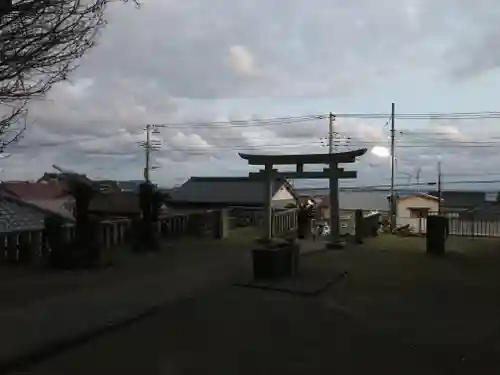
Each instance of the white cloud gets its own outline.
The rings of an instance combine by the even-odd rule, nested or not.
[[[375,98],[365,96],[369,89],[385,87],[387,79],[401,75],[412,76],[424,71],[430,83],[443,80],[442,76],[460,70],[469,75],[494,68],[500,61],[494,53],[495,35],[500,35],[494,2],[485,0],[484,7],[470,6],[469,2],[444,0],[438,3],[424,0],[392,1],[313,0],[309,2],[286,0],[248,2],[227,0],[148,0],[140,10],[114,3],[110,8],[108,28],[103,32],[99,45],[82,60],[81,69],[68,81],[53,88],[46,100],[31,104],[30,117],[36,121],[9,159],[2,162],[4,176],[38,177],[55,162],[82,172],[109,174],[110,178],[137,178],[142,175],[143,151],[138,144],[144,137],[143,127],[147,124],[207,122],[206,126],[178,126],[161,128],[162,149],[153,157],[165,169],[155,175],[163,182],[171,182],[189,173],[246,173],[248,167],[238,159],[237,151],[308,152],[324,152],[328,128],[327,119],[268,126],[208,126],[211,121],[248,120],[308,112],[295,107],[301,105],[300,99],[282,99],[279,106],[267,104],[274,98],[329,96],[333,105],[349,97],[367,105]],[[387,146],[389,132],[380,121],[338,119],[334,127],[341,137],[351,137],[351,148],[367,144]],[[479,138],[480,133],[466,134],[461,127],[451,123],[434,124],[441,134],[436,140],[454,142]],[[410,169],[418,164],[433,165],[428,153],[415,148],[403,148],[397,153]],[[486,151],[451,149],[447,153],[458,159],[463,154],[463,164],[473,164],[471,154],[483,156]],[[366,165],[376,162],[370,155],[359,166],[372,172],[375,179],[387,171],[385,164],[378,172]],[[405,142],[419,142],[410,136]]]

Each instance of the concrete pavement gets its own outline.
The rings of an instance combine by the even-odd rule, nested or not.
[[[85,339],[102,331],[135,319],[170,301],[222,285],[228,285],[245,266],[246,251],[227,251],[230,249],[207,246],[197,243],[185,248],[184,254],[180,248],[170,256],[158,255],[137,261],[141,263],[143,275],[139,277],[136,272],[119,274],[124,278],[108,284],[90,288],[81,288],[41,299],[19,306],[0,309],[0,372],[21,363],[34,360],[54,350],[71,344],[76,340]],[[193,246],[199,247],[193,250]]]
[[[32,300],[21,299],[0,309],[0,372],[21,364],[35,361],[55,351],[93,337],[102,332],[135,320],[175,300],[222,286],[228,286],[243,275],[248,278],[251,274],[251,261],[250,250],[254,245],[250,242],[243,243],[195,240],[176,244],[163,254],[154,254],[143,256],[131,256],[119,267],[94,272],[84,271],[64,272],[60,274],[47,274],[46,278],[52,278],[46,287],[53,287],[57,281],[73,283],[75,288],[68,287],[64,292],[52,294],[37,286],[45,280],[39,273],[32,281],[31,288],[38,287],[44,297]],[[303,243],[303,253],[309,253],[324,249],[323,242]],[[30,283],[26,282],[23,289],[28,290]]]
[[[438,374],[488,375],[500,373],[500,328],[498,296],[500,285],[498,241],[490,245],[483,241],[474,240],[462,251],[463,240],[449,242],[449,255],[440,259],[425,255],[425,240],[420,238],[380,237],[358,247],[339,252],[324,252],[306,257],[307,267],[348,271],[348,277],[317,297],[307,298],[289,294],[224,286],[205,291],[192,298],[179,298],[167,304],[154,315],[23,370],[35,375],[104,373],[109,374],[159,374],[163,375],[228,374],[248,375],[265,374],[365,374],[369,373],[430,375]]]

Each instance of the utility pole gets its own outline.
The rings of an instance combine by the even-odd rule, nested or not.
[[[417,190],[418,193],[420,190],[420,179],[421,167],[418,167],[416,173]]]
[[[150,178],[149,174],[150,170],[150,164],[151,142],[151,125],[147,123],[146,128],[146,141],[144,145],[145,155],[145,159],[144,178],[147,184],[150,182]]]
[[[333,153],[333,149],[334,131],[334,126],[335,116],[334,114],[330,112],[329,117],[329,135],[328,142],[329,150],[329,154],[331,154]]]
[[[161,125],[157,125],[147,124],[144,129],[146,132],[146,138],[144,142],[140,142],[141,147],[144,148],[145,154],[145,165],[143,173],[145,182],[150,183],[150,171],[160,168],[159,167],[151,165],[151,153],[154,151],[158,151],[161,146],[161,141],[157,139],[153,139],[152,135],[160,134],[159,127],[164,127]]]
[[[438,187],[438,215],[441,215],[442,207],[442,193],[441,178],[442,174],[441,169],[441,160],[439,160],[438,163],[437,168],[438,166],[438,179],[437,183]]]
[[[391,233],[396,227],[396,206],[394,190],[395,178],[395,103],[392,103],[391,110],[391,177],[390,200],[390,215],[391,213],[390,221],[390,225]]]

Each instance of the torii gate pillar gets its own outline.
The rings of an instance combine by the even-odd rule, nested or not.
[[[273,185],[277,177],[281,177],[287,179],[322,179],[327,178],[329,182],[330,218],[330,223],[331,229],[329,242],[326,247],[333,248],[339,248],[343,247],[340,238],[339,201],[339,178],[356,178],[358,174],[354,171],[344,171],[343,168],[339,168],[339,163],[354,163],[357,157],[364,155],[368,149],[360,149],[358,150],[340,153],[324,154],[275,155],[245,154],[239,153],[240,157],[248,161],[249,165],[258,165],[265,166],[265,169],[255,173],[250,173],[250,177],[260,178],[264,182],[263,186],[265,195],[265,215],[264,219],[265,227],[265,239],[270,240],[273,235],[273,225],[272,220],[273,216],[272,201]],[[327,164],[329,167],[320,172],[312,172],[304,171],[304,164]],[[296,172],[280,172],[272,167],[275,165],[296,165]]]
[[[329,169],[329,195],[330,209],[329,213],[330,229],[330,240],[326,247],[333,248],[339,248],[343,247],[343,246],[340,240],[340,215],[339,192],[339,178],[341,178],[340,172],[336,163],[334,164],[330,164]]]

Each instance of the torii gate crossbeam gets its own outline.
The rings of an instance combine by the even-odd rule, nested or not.
[[[266,239],[272,239],[272,208],[271,204],[274,179],[277,177],[299,179],[316,179],[325,178],[329,179],[330,221],[331,230],[330,239],[328,246],[334,248],[341,247],[340,234],[339,207],[339,200],[338,195],[340,178],[356,178],[358,174],[354,171],[344,171],[344,169],[339,167],[339,163],[354,163],[357,157],[364,155],[368,149],[359,149],[353,151],[328,154],[298,154],[288,155],[238,154],[242,159],[247,160],[249,165],[263,165],[264,169],[256,173],[249,173],[250,177],[262,179],[264,183],[265,195],[266,199],[265,206],[266,211],[265,220],[265,235]],[[304,164],[325,164],[329,166],[322,171],[316,172],[308,171],[304,171]],[[272,169],[274,165],[296,165],[296,172],[280,172],[276,169]]]

